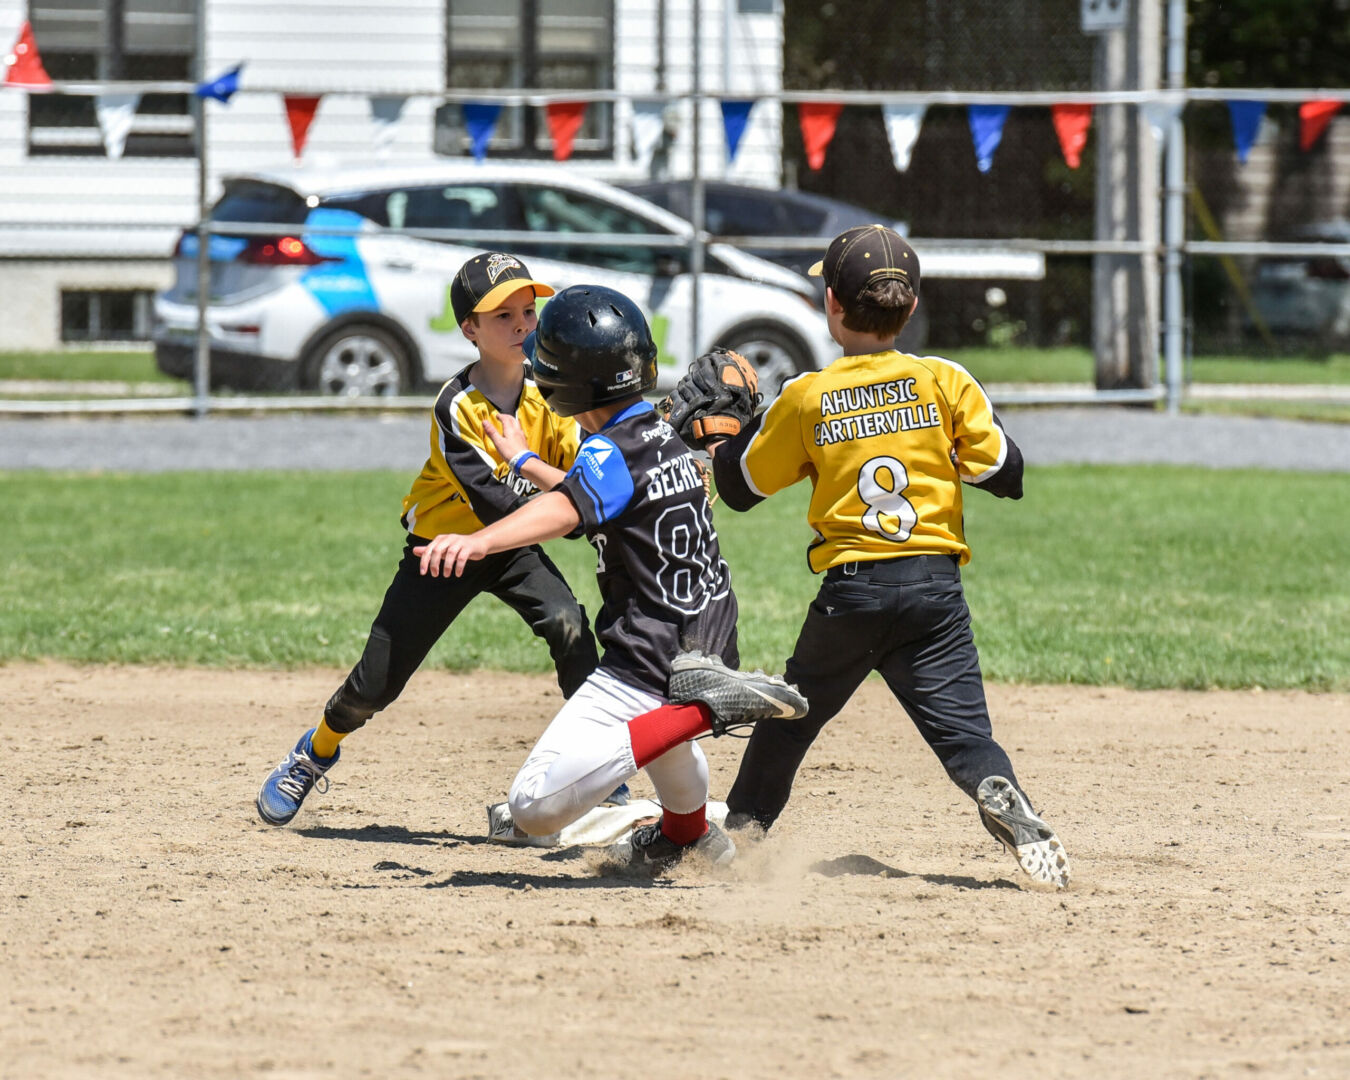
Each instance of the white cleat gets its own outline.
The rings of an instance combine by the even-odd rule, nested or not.
[[[1063,846],[1050,826],[1036,814],[1020,791],[1006,777],[992,776],[983,780],[978,788],[976,797],[981,819],[986,828],[1017,860],[1020,867],[1033,882],[1059,889],[1067,888],[1070,878],[1069,860]]]

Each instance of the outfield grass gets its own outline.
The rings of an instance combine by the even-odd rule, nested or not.
[[[157,369],[152,352],[141,350],[137,351],[20,352],[0,353],[0,379],[83,381],[153,382],[175,383],[181,380],[170,379]]]
[[[1179,468],[1055,467],[1030,470],[1025,500],[1010,504],[972,491],[965,514],[977,556],[965,574],[986,674],[991,679],[1135,686],[1350,688],[1350,476]],[[52,657],[82,661],[266,667],[353,664],[401,550],[397,508],[409,478],[397,472],[90,475],[0,472],[0,495],[7,517],[0,567],[0,659]],[[818,582],[805,569],[804,485],[741,516],[719,507],[716,520],[740,599],[744,662],[780,670]],[[428,661],[437,667],[547,671],[548,658],[513,613],[492,599],[480,599],[459,619]],[[598,608],[591,549],[582,542],[556,542],[550,549],[591,612]]]
[[[1094,362],[1090,349],[1075,347],[1040,349],[1017,347],[957,349],[943,354],[960,363],[985,383],[1093,382]],[[1200,356],[1191,360],[1189,375],[1192,382],[1203,384],[1350,384],[1350,354],[1338,354],[1324,360],[1299,357],[1270,359],[1235,356]]]

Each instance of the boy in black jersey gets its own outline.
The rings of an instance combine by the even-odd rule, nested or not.
[[[806,701],[780,678],[735,671],[737,605],[712,523],[705,488],[690,451],[641,394],[656,382],[656,349],[643,315],[630,299],[606,287],[576,286],[559,292],[543,311],[533,344],[534,380],[551,409],[576,419],[588,433],[567,473],[533,457],[509,425],[493,438],[501,455],[516,460],[518,470],[545,491],[534,501],[477,533],[442,535],[413,550],[431,577],[463,574],[469,563],[494,553],[583,531],[597,552],[597,577],[604,605],[595,626],[603,651],[599,667],[550,723],[514,779],[507,802],[516,826],[534,837],[559,832],[640,769],[646,769],[663,807],[660,823],[638,828],[621,852],[635,863],[664,868],[694,849],[716,865],[734,858],[734,844],[705,818],[709,767],[694,737],[773,717],[787,719],[805,716]]]

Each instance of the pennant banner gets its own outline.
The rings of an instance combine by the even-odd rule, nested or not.
[[[1058,104],[1051,107],[1052,121],[1066,162],[1070,169],[1080,168],[1082,152],[1086,143],[1092,115],[1092,106],[1079,104]]]
[[[301,159],[309,130],[321,101],[321,96],[305,95],[284,95],[285,108],[292,138],[293,154],[297,160]]]
[[[243,63],[241,63],[215,79],[198,84],[194,91],[195,95],[202,98],[208,98],[227,103],[238,90]]]
[[[1299,108],[1300,124],[1300,149],[1305,152],[1311,149],[1326,130],[1335,114],[1341,106],[1341,102],[1320,100],[1302,103]]]
[[[1143,119],[1149,126],[1158,148],[1162,147],[1172,124],[1181,114],[1182,108],[1181,104],[1166,102],[1147,102],[1140,106]]]
[[[42,63],[30,22],[24,21],[12,50],[4,58],[6,69],[4,85],[41,92],[51,88],[52,82]]]
[[[917,140],[926,111],[927,105],[882,105],[883,118],[896,169],[901,172],[907,171],[910,164],[913,148]]]
[[[374,143],[377,157],[386,158],[390,155],[401,115],[407,100],[407,96],[374,96],[369,99],[371,118],[374,125]]]
[[[799,122],[808,165],[814,171],[823,167],[827,149],[835,134],[838,119],[843,107],[842,103],[813,103],[803,102],[798,104]]]
[[[657,102],[637,102],[633,104],[632,133],[634,163],[645,172],[649,170],[652,158],[661,141],[665,129],[664,104]]]
[[[553,158],[559,162],[569,159],[573,151],[574,141],[584,121],[587,106],[586,102],[553,102],[546,106],[547,123],[553,143]]]
[[[968,121],[973,140],[978,169],[982,172],[988,172],[992,166],[994,155],[1000,143],[1010,107],[1003,105],[969,105],[968,110]]]
[[[754,100],[722,100],[721,107],[726,143],[728,162],[734,162],[740,142],[746,129],[749,117],[754,104]]]
[[[121,159],[141,95],[137,93],[121,94],[106,94],[95,96],[95,106],[98,123],[103,137],[106,155],[109,159],[116,160]]]
[[[1266,107],[1266,102],[1240,101],[1227,101],[1232,124],[1238,160],[1244,165],[1247,161],[1252,147],[1257,137]]]
[[[502,108],[501,104],[466,102],[461,106],[464,122],[471,141],[472,154],[476,160],[481,161],[486,157],[488,145],[493,135]]]

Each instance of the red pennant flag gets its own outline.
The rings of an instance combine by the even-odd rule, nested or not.
[[[4,59],[6,71],[3,85],[39,91],[51,89],[52,81],[42,63],[30,23],[26,21],[22,26],[18,37],[12,50]]]
[[[823,167],[827,149],[835,134],[838,119],[843,107],[841,103],[813,103],[803,102],[798,104],[800,128],[809,168],[816,171]]]
[[[1306,152],[1315,144],[1325,131],[1342,104],[1338,101],[1319,100],[1302,103],[1299,108],[1300,122],[1300,149]]]
[[[558,161],[566,161],[572,154],[574,140],[583,123],[587,106],[586,102],[553,102],[546,105],[547,122],[553,143],[553,158]]]
[[[293,152],[296,159],[300,158],[307,140],[307,136],[321,100],[320,96],[284,95],[284,101],[292,137]]]
[[[1072,169],[1080,168],[1081,155],[1086,143],[1092,115],[1092,106],[1083,104],[1056,104],[1051,107],[1052,119],[1066,164]]]

